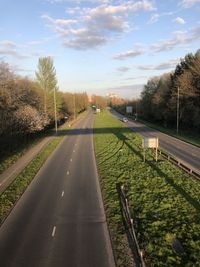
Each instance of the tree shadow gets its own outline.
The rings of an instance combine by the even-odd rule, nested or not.
[[[156,171],[159,175],[159,176],[164,177],[165,181],[177,191],[183,198],[193,206],[196,210],[200,211],[200,203],[189,195],[181,186],[175,183],[175,181],[166,174],[158,167],[156,162],[154,161],[146,161],[146,165],[147,164]],[[125,141],[125,144],[136,154],[142,159],[144,159],[143,158],[142,154],[135,150],[130,144]]]
[[[121,127],[110,127],[105,128],[88,128],[64,129],[60,130],[58,134],[61,135],[71,136],[78,135],[82,135],[103,134],[114,134],[122,143],[121,147],[118,149],[103,161],[104,163],[107,159],[108,160],[117,154],[123,147],[125,145],[143,161],[143,153],[136,150],[128,141],[129,140],[125,134],[126,134],[130,133],[130,129],[126,127],[121,128]],[[146,163],[147,164],[151,167],[157,172],[159,176],[164,177],[165,181],[172,187],[188,202],[196,209],[200,212],[200,203],[189,195],[180,185],[176,184],[176,182],[166,174],[159,168],[156,162],[147,160]],[[144,127],[144,131],[146,130]]]

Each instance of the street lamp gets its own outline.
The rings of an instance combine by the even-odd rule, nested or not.
[[[76,107],[75,96],[75,92],[73,96],[74,112],[74,119],[76,119]]]
[[[177,92],[177,123],[176,127],[177,125],[176,129],[177,135],[179,131],[179,107],[180,103],[179,100],[180,96],[179,91],[179,87],[178,85]]]
[[[56,87],[54,87],[54,109],[55,123],[55,130],[57,134],[57,111],[56,98]]]

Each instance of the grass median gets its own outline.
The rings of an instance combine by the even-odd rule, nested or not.
[[[155,163],[155,159],[149,150],[146,156],[146,163],[143,162],[142,140],[140,136],[133,132],[112,116],[109,112],[106,111],[96,116],[94,127],[94,132],[95,150],[100,180],[109,227],[118,267],[127,267],[132,266],[129,253],[127,249],[125,238],[125,232],[121,217],[118,197],[116,189],[116,183],[121,182],[125,184],[128,191],[128,197],[140,247],[144,252],[145,259],[148,266],[176,267],[174,266],[189,267],[198,266],[200,259],[200,183],[195,180],[178,168],[161,158]],[[179,244],[179,250],[176,248]]]

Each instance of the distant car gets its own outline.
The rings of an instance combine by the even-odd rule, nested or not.
[[[128,120],[125,116],[124,118],[123,116],[122,121],[126,123],[127,121],[128,123]]]

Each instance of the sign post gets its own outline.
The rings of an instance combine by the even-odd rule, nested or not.
[[[126,113],[128,114],[132,114],[133,110],[133,107],[131,106],[126,106]]]
[[[159,139],[156,137],[144,137],[143,140],[142,144],[144,151],[144,163],[145,161],[145,152],[146,148],[155,148],[156,150],[156,163],[158,158],[158,153]]]

